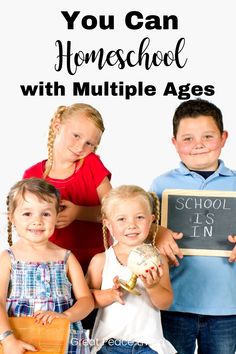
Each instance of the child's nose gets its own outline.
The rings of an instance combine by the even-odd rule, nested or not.
[[[136,227],[136,224],[134,220],[130,220],[128,224],[128,228],[130,228],[131,229]]]
[[[202,139],[201,138],[197,138],[195,142],[196,142],[195,147],[200,148],[204,146],[204,143]]]
[[[85,145],[82,141],[78,141],[75,146],[76,151],[80,152],[81,151],[84,149],[84,145]]]
[[[39,216],[38,216],[34,218],[33,223],[35,225],[40,225],[42,222],[42,218]]]

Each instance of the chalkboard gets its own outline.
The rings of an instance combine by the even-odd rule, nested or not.
[[[218,256],[229,257],[234,245],[227,240],[228,235],[236,235],[236,192],[216,191],[208,191],[172,189],[166,189],[162,194],[161,224],[166,227],[174,231],[183,233],[183,238],[177,242],[184,255],[199,255]]]

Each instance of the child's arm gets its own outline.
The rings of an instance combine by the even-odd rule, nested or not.
[[[117,276],[113,280],[114,284],[113,288],[101,290],[102,278],[102,272],[104,267],[105,261],[105,253],[101,253],[94,256],[90,262],[87,273],[86,278],[88,284],[93,294],[95,302],[95,308],[101,308],[111,304],[114,302],[118,302],[124,305],[123,297],[123,293],[120,288],[117,282]]]
[[[233,249],[229,258],[229,262],[235,262],[236,260],[236,245],[235,245]],[[232,243],[236,244],[236,239],[236,235],[229,235],[228,238],[228,240]]]
[[[87,284],[81,267],[75,256],[71,253],[67,261],[68,271],[68,277],[72,284],[73,291],[76,301],[73,306],[62,313],[58,313],[51,311],[37,311],[34,315],[36,322],[40,322],[44,324],[51,323],[54,318],[67,318],[71,322],[75,322],[81,320],[87,316],[94,308],[94,302],[93,297],[89,289]]]
[[[0,270],[1,268],[0,277],[0,336],[6,337],[0,341],[3,347],[4,354],[23,354],[26,350],[33,351],[38,351],[35,347],[29,344],[17,339],[11,329],[8,317],[6,310],[6,301],[10,276],[10,267],[11,269],[10,261],[8,253],[5,250],[0,256]]]
[[[160,253],[168,257],[169,261],[176,266],[180,265],[179,264],[177,257],[182,258],[183,258],[183,255],[177,244],[175,240],[181,239],[183,236],[183,234],[174,232],[162,226],[159,226],[157,235],[156,236],[155,244],[158,249],[159,249]]]
[[[75,220],[80,220],[94,222],[101,222],[101,206],[84,206],[76,205],[70,201],[66,200],[62,200],[61,205],[63,209],[58,215],[56,227],[59,228],[63,228],[67,226]],[[100,202],[104,195],[108,193],[111,188],[111,185],[108,177],[105,177],[101,183],[97,188],[97,191]]]
[[[165,256],[162,256],[163,263],[161,268],[157,270],[150,269],[146,276],[140,276],[140,278],[143,282],[147,292],[154,306],[161,310],[165,310],[172,304],[173,298],[173,291],[171,285],[169,274],[169,268],[167,260]]]
[[[68,319],[72,322],[80,320],[86,317],[94,308],[94,302],[93,297],[89,289],[86,281],[84,275],[83,271],[80,265],[75,256],[71,254],[68,259],[68,277],[71,281],[74,295],[77,301],[72,307],[64,312]]]

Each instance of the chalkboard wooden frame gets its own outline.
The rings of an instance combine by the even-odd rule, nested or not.
[[[177,241],[178,244],[181,250],[184,255],[218,256],[225,257],[229,257],[234,245],[227,240],[227,236],[230,234],[236,234],[236,192],[229,191],[199,190],[169,189],[165,189],[162,194],[161,221],[161,225],[177,232],[183,232],[184,235],[182,239]],[[233,205],[233,209],[229,208],[231,214],[235,214],[235,218],[229,218],[224,226],[224,222],[220,222],[219,214],[217,220],[220,230],[224,227],[226,230],[224,235],[220,235],[214,234],[217,244],[216,249],[209,248],[204,244],[199,246],[200,243],[199,238],[203,240],[202,236],[192,237],[194,236],[186,236],[188,228],[189,231],[190,219],[192,223],[192,216],[188,218],[188,214],[185,213],[184,226],[179,230],[174,227],[168,219],[171,213],[171,219],[181,224],[180,219],[176,210],[174,211],[175,215],[173,213],[173,198],[183,198],[177,200],[183,204],[179,203],[179,210],[187,200],[190,202],[196,201],[195,205],[200,205],[200,201],[203,201],[203,207],[207,198],[207,204],[211,204],[210,200],[213,200],[212,204],[216,202],[213,198],[217,198],[217,207],[219,206],[220,200],[228,202]],[[200,210],[203,211],[202,215],[206,216],[209,211],[210,210],[204,207]],[[187,245],[191,241],[191,246]],[[209,217],[209,221],[211,221],[210,216]],[[190,225],[193,227],[197,227]]]

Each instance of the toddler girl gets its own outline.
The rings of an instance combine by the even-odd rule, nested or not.
[[[5,354],[21,354],[27,350],[38,351],[29,344],[17,339],[10,327],[8,317],[34,316],[36,321],[45,324],[49,323],[55,318],[67,318],[71,323],[71,330],[68,353],[89,353],[88,347],[82,345],[87,341],[80,321],[93,310],[94,302],[84,277],[82,269],[76,258],[71,252],[48,241],[54,230],[59,208],[59,194],[55,187],[41,179],[31,178],[16,183],[11,189],[7,199],[9,223],[8,230],[8,242],[12,246],[12,224],[19,238],[9,250],[3,251],[0,257],[0,336]],[[74,304],[70,294],[72,289],[76,300]]]

